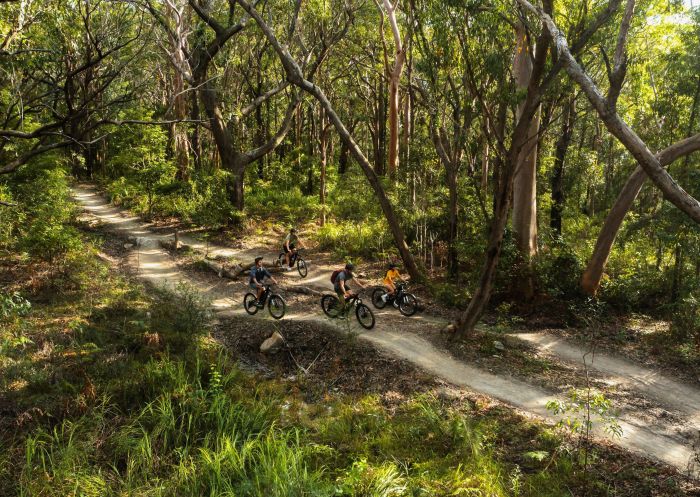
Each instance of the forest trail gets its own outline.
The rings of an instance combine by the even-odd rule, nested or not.
[[[663,419],[643,419],[630,413],[622,413],[619,420],[624,436],[611,441],[623,447],[673,466],[683,472],[690,470],[695,478],[699,475],[697,466],[690,462],[694,460],[693,439],[700,426],[700,391],[669,379],[648,368],[604,354],[597,353],[590,367],[608,375],[611,381],[627,384],[653,397],[671,409],[685,414],[684,432]],[[174,287],[180,282],[187,282],[211,299],[214,308],[221,316],[239,316],[251,319],[243,310],[241,284],[218,278],[215,283],[205,283],[181,270],[169,253],[160,247],[160,243],[174,237],[151,232],[148,224],[111,205],[94,189],[85,184],[73,187],[75,199],[90,216],[101,223],[103,229],[125,238],[138,237],[139,243],[129,256],[128,263],[142,279],[156,286]],[[451,355],[436,348],[424,338],[391,326],[391,319],[383,322],[382,313],[375,313],[378,318],[376,327],[372,331],[358,330],[358,337],[451,383],[495,398],[533,415],[552,421],[557,421],[545,408],[546,402],[556,397],[554,393],[515,378],[498,376],[456,360]],[[517,337],[579,366],[585,350],[571,343],[541,334],[521,334]],[[275,261],[278,254],[254,249],[235,250],[203,243],[185,235],[180,235],[180,240],[195,249],[208,251],[209,255],[243,258],[250,258],[259,253]],[[311,267],[304,285],[321,290],[330,289],[330,282],[325,283],[330,267]],[[284,318],[329,324],[321,314],[307,315],[295,314],[292,308]],[[422,318],[425,327],[439,329],[440,319]],[[290,272],[282,278],[285,284],[299,279],[298,274]],[[595,434],[601,438],[608,438],[600,430]]]

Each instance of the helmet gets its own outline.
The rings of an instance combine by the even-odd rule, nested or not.
[[[353,271],[355,267],[354,264],[349,262],[345,266],[345,270],[352,272]]]
[[[297,233],[297,229],[293,227],[293,228],[290,229],[290,233],[294,234]]]
[[[259,261],[263,260],[263,257],[262,256],[259,256],[255,257],[255,261],[256,265]]]
[[[388,268],[389,270],[394,269],[397,267],[397,264],[392,262],[390,264],[389,262]]]

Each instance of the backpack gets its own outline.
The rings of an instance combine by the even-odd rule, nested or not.
[[[334,270],[332,274],[330,279],[331,283],[335,284],[338,276],[343,270],[341,269],[337,269],[339,270]]]

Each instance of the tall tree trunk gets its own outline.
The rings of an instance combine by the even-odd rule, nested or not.
[[[454,164],[447,171],[448,188],[449,192],[448,223],[448,275],[453,278],[457,277],[459,269],[458,264],[457,249],[456,245],[457,237],[458,215],[458,196],[457,169]]]
[[[202,152],[200,136],[200,128],[198,122],[193,122],[190,126],[189,140],[193,157],[194,169],[201,172],[203,166],[202,161]],[[192,121],[196,121],[200,119],[200,112],[198,92],[193,90],[190,94],[190,118]]]
[[[483,126],[484,130],[482,134],[482,148],[481,171],[481,180],[480,187],[483,195],[486,195],[487,190],[488,186],[489,166],[489,160],[490,146],[488,136],[488,121],[486,121]]]
[[[338,173],[343,176],[347,170],[348,159],[349,153],[349,148],[345,142],[341,141],[339,154],[338,161]]]
[[[525,271],[520,287],[525,299],[530,300],[534,293],[534,282],[532,272],[532,258],[537,254],[537,211],[536,204],[537,148],[539,129],[540,110],[539,106],[534,116],[530,119],[527,139],[519,153],[514,173],[512,222],[515,239],[522,259]],[[533,68],[530,45],[527,38],[525,27],[519,23],[516,30],[516,51],[513,64],[515,81],[518,88],[522,90],[527,88],[530,81]],[[518,105],[517,120],[523,119],[522,115],[525,104],[524,100]]]
[[[375,138],[376,143],[374,147],[375,155],[375,172],[382,177],[386,174],[386,150],[387,146],[386,133],[387,107],[387,101],[385,84],[381,78],[378,78],[377,91],[378,99]]]
[[[684,257],[682,244],[678,240],[674,253],[674,265],[670,302],[675,303],[679,299],[682,284]]]
[[[555,145],[555,157],[551,180],[552,199],[552,203],[550,211],[550,227],[557,236],[562,236],[562,214],[564,206],[563,178],[565,159],[572,135],[573,123],[573,116],[575,108],[575,99],[571,97],[562,117],[562,126],[561,133]]]
[[[326,221],[326,177],[327,155],[327,150],[328,140],[325,114],[323,108],[320,108],[319,113],[319,140],[320,162],[319,200],[321,208],[320,226],[324,226]]]
[[[395,12],[395,6],[388,0],[383,0],[383,4],[387,14],[394,39],[395,55],[394,65],[388,73],[389,98],[388,102],[389,112],[389,145],[388,168],[389,175],[395,179],[398,168],[399,150],[399,110],[400,100],[399,95],[400,81],[406,59],[406,53],[402,43]]]
[[[241,164],[237,157],[236,151],[232,137],[226,125],[220,110],[216,91],[209,83],[205,83],[200,92],[200,97],[204,106],[209,122],[211,130],[221,163],[221,167],[231,173],[227,188],[230,200],[233,206],[242,211],[244,204],[244,190],[243,185],[245,164]]]

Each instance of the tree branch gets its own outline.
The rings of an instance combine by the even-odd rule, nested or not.
[[[660,189],[668,200],[694,220],[700,225],[700,202],[681,188],[664,168],[642,140],[613,109],[608,106],[607,101],[590,77],[585,72],[571,54],[564,36],[549,15],[533,5],[527,0],[516,0],[526,9],[540,18],[551,35],[565,69],[571,78],[580,86],[608,129],[625,147],[635,158],[650,178]]]

